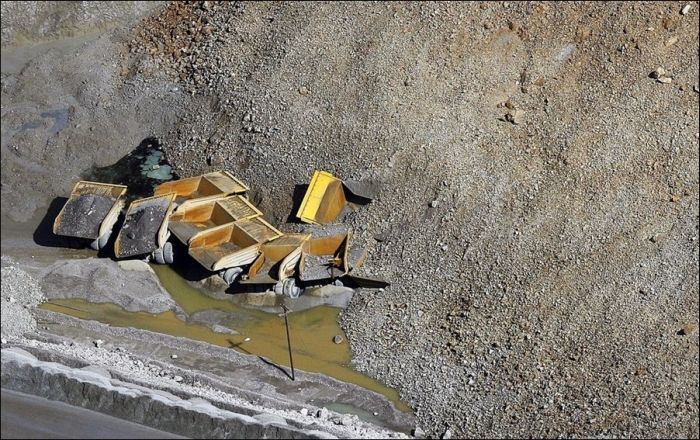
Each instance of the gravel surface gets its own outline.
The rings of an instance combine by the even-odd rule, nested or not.
[[[11,340],[21,338],[23,334],[34,331],[36,327],[36,321],[30,311],[34,307],[43,301],[44,297],[38,283],[33,277],[23,270],[9,257],[2,256],[1,283],[1,324],[3,345],[6,339]]]
[[[177,174],[186,177],[215,169],[227,169],[251,186],[251,200],[283,231],[299,230],[299,224],[285,224],[315,169],[325,169],[344,179],[372,179],[383,183],[378,199],[343,218],[355,231],[355,242],[373,245],[363,270],[393,281],[384,291],[358,291],[342,319],[359,369],[395,387],[417,411],[420,427],[430,436],[533,437],[548,436],[698,437],[698,246],[699,224],[698,3],[673,2],[655,3],[237,3],[193,2],[170,4],[131,31],[121,28],[115,33],[2,67],[2,216],[24,221],[51,196],[68,194],[81,169],[112,163],[147,137],[158,136]],[[42,112],[59,109],[67,115],[67,127],[54,128],[61,119]]]
[[[112,199],[92,194],[85,194],[67,202],[63,209],[63,216],[57,232],[60,235],[66,235],[87,238],[98,238],[100,226],[115,202]]]
[[[233,171],[253,189],[252,200],[279,226],[292,214],[295,185],[307,183],[314,169],[329,170],[342,178],[375,179],[385,183],[380,197],[347,218],[359,242],[376,242],[364,268],[394,282],[389,289],[356,294],[343,318],[358,368],[397,388],[417,410],[421,427],[432,436],[698,436],[698,334],[677,335],[681,326],[698,321],[698,4],[682,15],[683,3],[483,3],[339,4],[194,2],[173,4],[140,26],[129,46],[132,56],[149,55],[165,77],[180,81],[192,100],[181,123],[164,137],[164,147],[180,175],[189,176],[220,167]]]

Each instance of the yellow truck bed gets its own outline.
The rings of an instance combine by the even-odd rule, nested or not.
[[[172,192],[176,193],[176,203],[182,207],[196,199],[197,200],[208,199],[235,194],[244,194],[249,188],[243,183],[231,174],[225,171],[218,171],[199,176],[177,180],[163,183],[155,188],[154,195],[160,195]]]
[[[124,203],[122,198],[126,191],[127,187],[123,185],[116,185],[85,181],[79,181],[75,185],[66,203],[54,221],[53,232],[57,235],[82,238],[94,240],[109,232],[117,220]]]
[[[237,267],[252,263],[257,257],[262,244],[284,235],[260,217],[245,219],[215,227],[200,232],[191,237],[189,244],[189,254],[203,266],[212,271],[217,271],[231,267]]]
[[[326,224],[335,220],[342,211],[346,204],[346,199],[342,181],[334,176],[330,173],[323,171],[315,171],[312,178],[303,200],[297,213],[297,217],[306,223],[317,224]]]
[[[263,214],[244,197],[240,195],[193,200],[185,206],[180,207],[170,216],[168,228],[182,243],[187,244],[194,235],[202,231],[240,220],[258,217]]]
[[[136,200],[131,203],[126,213],[124,222],[115,243],[115,257],[122,258],[137,255],[149,254],[153,251],[164,246],[167,240],[168,218],[174,207],[173,202],[176,193],[165,194]]]

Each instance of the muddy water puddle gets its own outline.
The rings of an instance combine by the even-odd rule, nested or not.
[[[132,327],[205,342],[224,347],[233,348],[243,353],[259,356],[289,370],[289,359],[284,319],[281,315],[243,307],[229,300],[213,298],[193,287],[169,267],[152,265],[164,287],[188,315],[209,310],[217,310],[228,314],[220,323],[237,334],[219,333],[200,323],[183,321],[170,311],[158,314],[142,312],[129,312],[116,305],[107,303],[92,303],[79,299],[53,300],[40,306],[45,309],[84,319],[94,320],[120,327]],[[325,374],[340,380],[358,385],[386,396],[399,410],[407,412],[411,409],[400,400],[396,391],[350,368],[351,353],[337,320],[340,309],[327,306],[320,306],[288,314],[295,369]],[[343,335],[344,342],[335,345],[332,338],[336,335]]]

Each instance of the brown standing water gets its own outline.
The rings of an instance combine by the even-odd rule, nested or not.
[[[213,298],[194,288],[168,266],[152,265],[163,286],[188,315],[200,311],[215,309],[229,313],[230,317],[224,324],[239,334],[216,333],[205,325],[183,322],[171,311],[158,314],[142,312],[129,312],[116,305],[108,303],[90,303],[81,299],[57,299],[40,306],[45,309],[84,319],[90,319],[120,327],[132,327],[206,342],[224,347],[230,347],[244,353],[261,356],[279,365],[289,366],[287,342],[283,317],[277,314],[246,308],[227,300]],[[410,408],[400,400],[396,391],[350,368],[351,355],[347,341],[337,345],[332,340],[335,335],[344,335],[337,321],[340,309],[327,306],[320,306],[302,311],[291,312],[288,316],[295,369],[321,373],[343,381],[358,385],[386,396],[399,410],[409,412]]]

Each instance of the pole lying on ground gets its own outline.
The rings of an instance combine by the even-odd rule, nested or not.
[[[288,309],[283,303],[282,307],[284,311],[284,315],[286,331],[288,346],[289,355],[292,377],[293,382],[295,379],[295,372],[293,362],[292,352],[291,347],[289,330],[287,316]]]

